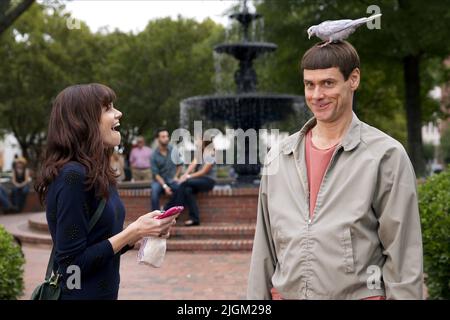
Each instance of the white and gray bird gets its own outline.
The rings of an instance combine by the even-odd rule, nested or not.
[[[314,35],[326,42],[319,47],[325,46],[330,43],[334,41],[338,41],[346,39],[349,35],[353,33],[358,27],[364,24],[381,16],[383,14],[376,14],[369,17],[364,17],[359,19],[353,20],[349,19],[337,20],[331,20],[325,21],[317,25],[311,26],[307,31],[309,39]]]

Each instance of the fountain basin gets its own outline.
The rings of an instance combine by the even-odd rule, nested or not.
[[[261,93],[253,92],[249,93],[222,95],[217,95],[197,96],[186,99],[181,102],[181,107],[185,112],[191,109],[197,110],[208,119],[214,121],[222,121],[242,129],[253,128],[258,128],[264,123],[283,120],[296,111],[300,111],[304,109],[304,97],[295,95],[268,93]]]

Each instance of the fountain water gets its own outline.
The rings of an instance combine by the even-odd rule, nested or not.
[[[236,43],[225,43],[217,45],[214,49],[215,55],[222,54],[227,54],[239,61],[239,67],[234,76],[237,92],[233,94],[220,94],[191,97],[180,102],[180,121],[182,127],[187,127],[189,120],[189,111],[193,109],[196,119],[200,118],[214,122],[222,122],[234,129],[241,129],[245,131],[249,129],[259,130],[266,123],[283,120],[295,113],[301,122],[305,122],[308,115],[307,107],[305,108],[303,96],[257,92],[257,76],[253,66],[253,61],[264,54],[277,50],[277,44],[259,41],[250,41],[249,28],[253,21],[260,19],[261,15],[257,13],[249,13],[245,0],[242,11],[231,15],[230,18],[236,20],[242,25],[243,37],[241,41]],[[247,139],[245,147],[245,164],[234,164],[235,171],[238,175],[238,183],[253,183],[258,180],[260,172],[260,163],[249,163],[249,153],[250,147]],[[216,64],[216,71],[220,71],[220,60]],[[220,82],[220,74],[215,80]]]

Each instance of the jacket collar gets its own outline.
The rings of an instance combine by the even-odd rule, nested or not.
[[[317,122],[315,117],[313,117],[307,121],[300,131],[292,135],[283,141],[281,145],[281,149],[284,154],[289,154],[295,151],[300,145],[306,133],[315,126]],[[341,145],[345,151],[350,151],[354,149],[360,143],[361,139],[361,122],[353,111],[352,121],[349,128],[344,136],[342,140]]]

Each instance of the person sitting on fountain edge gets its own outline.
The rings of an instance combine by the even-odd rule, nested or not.
[[[170,201],[166,204],[165,209],[167,209],[175,205],[188,207],[190,219],[184,222],[185,226],[194,226],[200,224],[199,209],[195,199],[195,194],[199,192],[206,192],[212,190],[215,184],[216,173],[214,151],[212,141],[205,141],[201,139],[196,141],[196,148],[201,149],[200,156],[199,158],[195,157],[179,180],[180,186]]]

